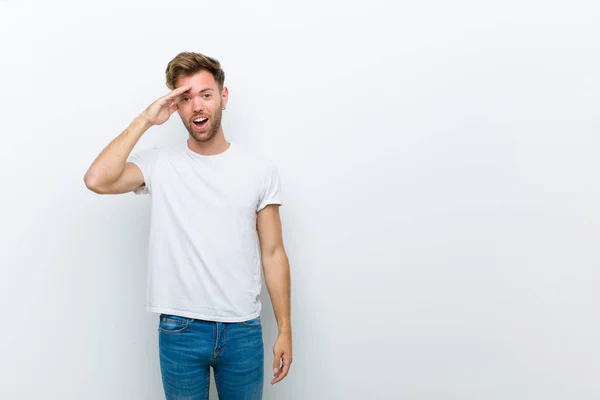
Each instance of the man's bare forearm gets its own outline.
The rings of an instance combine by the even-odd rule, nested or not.
[[[291,333],[290,280],[290,275],[289,262],[285,251],[282,249],[276,251],[264,259],[263,264],[266,285],[270,296],[278,326],[279,333]]]
[[[86,173],[84,179],[88,188],[109,186],[116,182],[123,173],[125,169],[127,160],[135,146],[141,137],[151,126],[160,125],[167,121],[170,117],[177,109],[175,98],[191,88],[191,84],[186,84],[161,97],[155,101],[149,106],[116,138],[103,150],[92,164]]]
[[[136,144],[142,136],[152,125],[141,115],[140,115],[117,137],[99,154],[88,170],[85,175],[85,181],[88,186],[97,186],[108,185],[116,181],[123,172],[127,160]]]

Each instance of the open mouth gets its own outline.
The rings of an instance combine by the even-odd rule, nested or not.
[[[193,123],[195,127],[199,129],[203,129],[207,124],[208,120],[206,117],[201,117],[193,120]]]

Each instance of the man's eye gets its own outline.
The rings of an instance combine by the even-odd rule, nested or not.
[[[187,97],[185,97],[180,100],[182,101],[186,101],[190,99]]]
[[[209,98],[210,96],[210,94],[205,94],[204,96],[205,98]]]

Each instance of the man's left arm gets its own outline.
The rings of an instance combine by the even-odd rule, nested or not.
[[[273,367],[274,371],[274,377],[270,384],[274,384],[287,377],[292,360],[292,335],[290,309],[290,273],[288,259],[284,248],[282,236],[282,229],[278,205],[270,204],[257,213],[257,228],[261,249],[263,269],[266,283],[273,307],[278,326],[278,336],[273,347],[274,357]]]

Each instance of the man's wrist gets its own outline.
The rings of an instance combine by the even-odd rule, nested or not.
[[[152,127],[154,125],[150,122],[149,122],[147,118],[143,114],[138,115],[135,121],[142,126],[144,130],[146,130]]]
[[[278,326],[279,335],[280,334],[291,334],[292,330],[291,325],[288,323],[284,324],[282,324]]]

